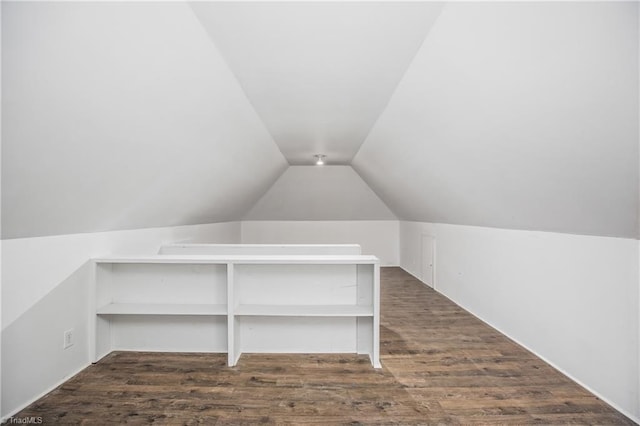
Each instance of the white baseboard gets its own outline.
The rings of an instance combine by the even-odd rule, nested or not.
[[[8,414],[0,418],[0,422],[3,423],[8,420],[16,414],[23,410],[27,407],[46,395],[54,390],[72,378],[92,364],[87,362],[87,364],[78,369],[72,373],[66,376],[46,390],[29,400]],[[46,419],[44,419],[44,423],[46,424]]]
[[[454,303],[473,315],[481,321],[499,332],[538,357],[568,378],[596,396],[597,397],[636,423],[640,424],[640,418],[626,411],[617,404],[601,394],[557,365],[553,362],[512,336],[504,332],[487,321],[480,317],[474,314],[463,306],[458,304],[443,294],[444,297],[446,297]]]
[[[622,408],[617,404],[593,389],[588,385],[573,376],[558,366],[556,364],[521,342],[516,338],[496,327],[491,322],[487,321],[462,305],[436,289],[433,289],[446,298],[487,325],[500,333],[535,355],[549,365],[571,380],[590,392],[613,408],[627,417],[636,423],[640,425],[640,417],[636,416]],[[409,271],[401,267],[405,271],[417,279],[426,286],[429,286]]]
[[[397,266],[409,274],[419,281],[427,287],[431,289],[435,290],[435,287],[432,287],[428,284],[423,281],[421,277],[417,276],[417,275],[401,266]]]

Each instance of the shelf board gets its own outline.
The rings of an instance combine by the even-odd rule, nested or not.
[[[165,244],[161,247],[180,248],[206,248],[210,247],[219,248],[268,248],[318,248],[316,247],[325,248],[330,248],[334,247],[341,248],[360,248],[360,244],[220,244],[198,243],[174,243],[170,244]]]
[[[379,260],[375,256],[367,255],[223,255],[151,255],[149,256],[121,256],[94,258],[93,261],[99,264],[121,264],[125,263],[142,264],[235,264],[239,265],[268,264],[324,264],[339,265],[343,264],[352,265],[359,265],[368,264],[375,265],[379,264]]]
[[[371,306],[349,305],[239,305],[235,310],[234,314],[238,316],[288,316],[311,317],[368,317],[373,316],[373,309]]]
[[[227,315],[227,307],[223,304],[148,304],[126,303],[112,303],[97,309],[97,315],[184,315],[207,316],[214,316]]]

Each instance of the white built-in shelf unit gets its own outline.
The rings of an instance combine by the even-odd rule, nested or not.
[[[186,245],[164,246],[158,255],[144,256],[113,256],[93,259],[95,270],[92,289],[93,308],[90,313],[93,334],[89,345],[95,361],[114,350],[193,352],[228,352],[228,366],[235,366],[242,353],[355,353],[368,355],[374,367],[379,368],[379,261],[375,256],[361,255],[358,245]]]

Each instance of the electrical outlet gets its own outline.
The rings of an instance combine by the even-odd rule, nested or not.
[[[73,346],[74,342],[74,338],[73,329],[70,329],[64,332],[64,338],[63,349],[67,349],[72,346]]]

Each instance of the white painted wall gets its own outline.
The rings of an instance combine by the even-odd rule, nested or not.
[[[638,67],[640,70],[640,8],[639,6],[637,11],[638,31]],[[638,371],[640,372],[640,325],[638,328]],[[637,206],[638,210],[637,216],[638,222],[638,236],[640,239],[640,201]],[[638,109],[638,132],[640,136],[640,108],[640,106]],[[638,267],[640,271],[640,240],[639,245],[638,254],[639,252]],[[638,375],[638,388],[640,394],[640,373]],[[640,307],[638,310],[638,324],[640,324]],[[638,86],[638,98],[640,101],[640,83]],[[640,414],[638,414],[636,420],[637,423],[640,423]],[[640,306],[640,292],[639,290],[638,301],[638,306]],[[639,277],[638,287],[640,290],[640,272]],[[640,137],[638,142],[640,146]],[[640,148],[638,154],[640,157]],[[640,183],[638,189],[640,192]],[[639,182],[640,182],[640,178],[639,174]],[[640,200],[640,194],[639,197]]]
[[[3,128],[2,141],[2,177],[3,239],[230,221],[240,219],[288,165],[226,63],[186,2],[7,2],[3,4],[2,25]]]
[[[0,145],[0,237],[2,234],[2,189],[2,158],[1,154],[2,150]],[[2,323],[2,295],[1,297],[2,289],[2,248],[0,243],[0,335],[1,337]],[[2,340],[0,336],[0,420],[2,417],[2,354]],[[0,135],[2,135],[2,119],[1,121],[2,113],[2,102],[0,102]],[[1,54],[0,55],[0,81],[2,81],[2,77]],[[2,5],[0,2],[0,22],[2,22]],[[0,29],[0,46],[2,46],[2,32]],[[2,98],[2,84],[0,84],[0,101]],[[1,137],[0,142],[1,144]]]
[[[5,240],[1,241],[2,265],[2,367],[2,417],[8,416],[89,364],[87,335],[88,301],[87,286],[91,272],[87,263],[89,258],[114,254],[155,254],[162,244],[177,242],[195,242],[240,243],[240,222],[162,228]],[[68,350],[62,350],[63,333],[70,328],[74,328],[76,343]]]
[[[262,243],[359,243],[364,253],[377,255],[384,265],[398,265],[420,277],[421,238],[424,232],[436,237],[436,288],[452,300],[533,351],[634,419],[638,420],[639,360],[639,245],[635,240],[396,221],[245,221],[219,224],[9,240],[2,240],[2,343],[3,417],[8,415],[36,398],[87,365],[86,340],[86,321],[87,309],[85,287],[89,273],[86,262],[89,257],[111,254],[154,254],[161,244],[173,242]],[[70,350],[62,351],[62,332],[74,327],[77,342]]]
[[[328,165],[324,166],[290,166],[247,214],[244,220],[291,220],[314,221],[343,220],[397,220],[393,213],[350,166]]]
[[[636,238],[638,234],[639,119],[638,2],[447,2],[386,108],[353,161],[354,168],[400,219],[407,220]]]
[[[400,265],[409,272],[420,277],[421,236],[425,232],[436,238],[436,289],[464,308],[543,358],[636,421],[640,420],[639,325],[639,246],[636,240],[626,239],[423,223],[402,221],[400,225]]]
[[[4,329],[80,267],[90,258],[111,254],[122,255],[155,254],[162,244],[174,242],[201,242],[238,243],[240,236],[240,222],[230,222],[228,223],[162,228],[155,228],[127,231],[118,231],[6,240],[2,240],[2,277],[4,285],[2,289],[3,316],[2,321]]]
[[[242,221],[242,243],[249,244],[345,244],[353,243],[361,245],[363,254],[375,255],[379,258],[382,266],[399,266],[399,221],[386,220],[384,221]]]

